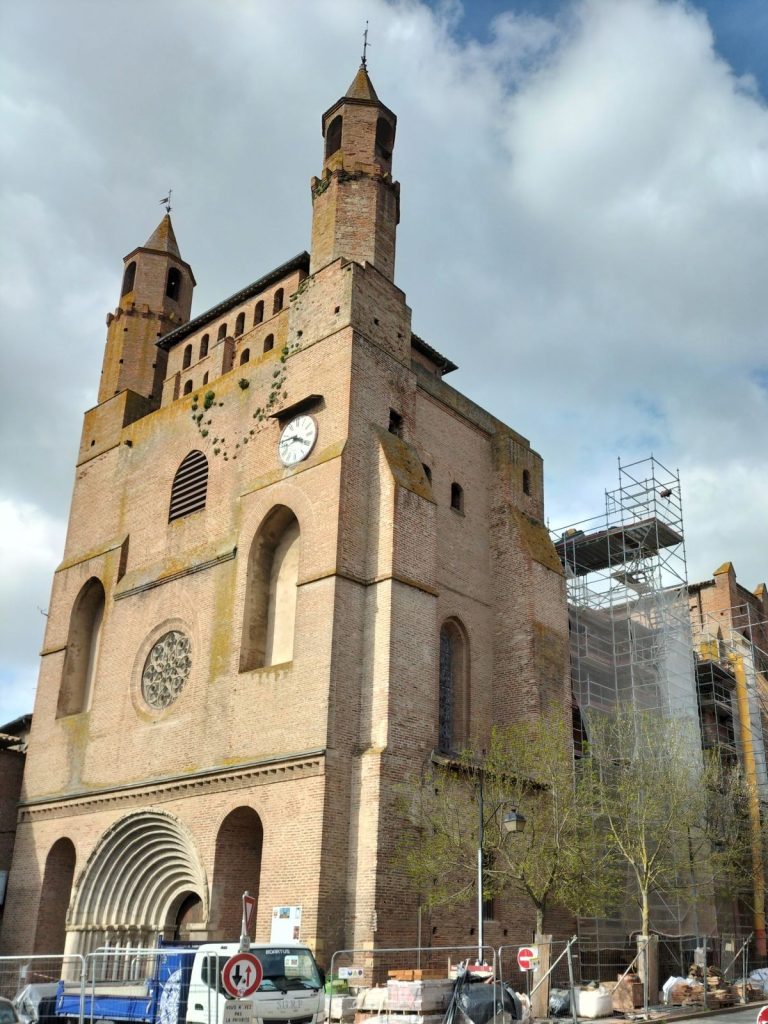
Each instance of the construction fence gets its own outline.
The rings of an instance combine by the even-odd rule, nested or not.
[[[495,987],[502,1006],[506,986],[519,995],[518,1015],[524,1019],[572,1015],[572,1005],[583,1018],[628,1013],[660,1004],[659,992],[645,985],[645,946],[635,938],[609,946],[575,938],[527,946],[509,945],[498,947],[460,946],[338,950],[326,966],[325,1018],[338,1024],[441,1024],[453,1000],[453,981],[466,965]],[[222,975],[227,956],[211,954],[196,979],[197,989],[191,983],[191,959],[184,960],[183,949],[104,948],[84,956],[28,956],[0,957],[0,996],[15,1000],[23,1024],[58,1024],[68,1018],[71,1024],[106,1019],[104,1007],[97,1002],[98,994],[107,987],[122,1000],[107,1016],[112,1021],[182,1023],[187,1003],[178,993],[189,993],[189,1010],[198,1009],[201,1022],[224,1024]],[[692,965],[713,966],[734,992],[734,1002],[768,1000],[768,960],[755,956],[754,943],[732,940],[678,936],[653,939],[660,987],[670,978],[687,978]],[[268,986],[294,1000],[289,981],[270,973]],[[174,990],[174,1016],[164,1002]],[[757,975],[752,988],[744,980]]]

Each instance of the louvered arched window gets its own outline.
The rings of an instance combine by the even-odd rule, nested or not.
[[[169,513],[169,522],[189,514],[205,507],[207,494],[208,466],[206,457],[199,450],[194,450],[185,457],[176,473],[172,486]]]

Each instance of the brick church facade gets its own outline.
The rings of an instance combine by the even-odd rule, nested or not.
[[[397,786],[429,764],[432,753],[482,743],[493,725],[559,706],[570,715],[567,614],[562,569],[543,523],[542,461],[526,440],[444,382],[454,365],[411,331],[411,311],[393,279],[400,190],[391,173],[397,117],[379,100],[363,66],[347,93],[323,115],[324,159],[320,177],[312,179],[312,252],[298,255],[203,314],[190,319],[194,275],[180,253],[169,217],[126,258],[119,307],[110,315],[98,402],[85,416],[64,556],[54,578],[5,913],[2,949],[7,952],[87,952],[107,942],[151,945],[158,932],[198,938],[237,938],[242,890],[257,894],[256,938],[269,939],[272,911],[278,904],[302,907],[301,935],[326,963],[334,949],[415,944],[417,901],[392,861],[399,832]],[[453,916],[440,941],[471,944],[472,906]],[[532,913],[520,907],[509,936],[531,934]],[[501,941],[501,923],[487,925],[487,942]]]

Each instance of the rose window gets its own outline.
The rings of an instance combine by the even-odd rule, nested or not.
[[[170,631],[162,636],[152,648],[146,660],[142,676],[142,694],[147,703],[153,708],[164,709],[177,699],[188,677],[191,666],[191,645],[188,637],[180,631]]]

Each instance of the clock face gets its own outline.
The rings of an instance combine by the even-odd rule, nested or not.
[[[293,466],[307,457],[311,452],[317,438],[317,426],[313,418],[308,415],[299,415],[290,421],[282,431],[278,447],[278,451],[281,462],[288,467]]]

